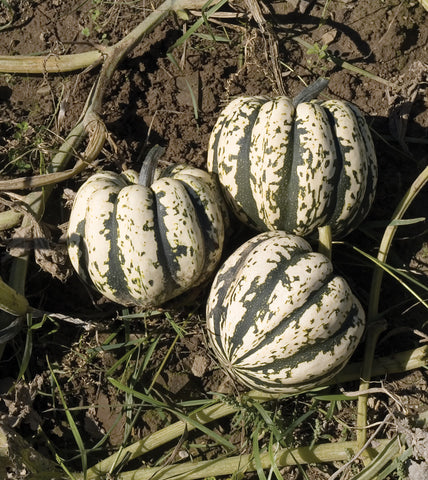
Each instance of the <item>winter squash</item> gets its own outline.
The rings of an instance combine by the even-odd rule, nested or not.
[[[377,161],[369,128],[363,116],[356,106],[341,100],[312,100],[326,85],[326,81],[322,78],[295,98],[281,97],[270,99],[263,97],[238,97],[228,104],[219,117],[211,134],[208,151],[208,170],[217,173],[230,205],[239,219],[261,231],[272,230],[281,230],[304,236],[312,234],[317,228],[330,225],[333,236],[342,236],[354,229],[366,216],[374,199],[377,180]]]
[[[224,238],[224,208],[219,188],[216,181],[211,174],[191,166],[179,165],[162,173],[160,177],[153,181],[154,167],[158,155],[152,152],[150,158],[146,158],[140,176],[135,170],[128,170],[120,174],[106,171],[97,173],[90,177],[77,192],[71,212],[68,231],[68,250],[72,265],[84,281],[93,286],[108,299],[123,305],[157,306],[208,279],[220,260]]]
[[[221,266],[214,279],[207,304],[207,334],[211,345],[221,365],[247,387],[267,392],[295,393],[321,386],[342,369],[356,348],[362,336],[365,324],[365,315],[362,307],[344,278],[334,274],[330,260],[322,254],[312,251],[308,242],[301,237],[277,231],[258,234],[238,248]]]
[[[72,264],[81,278],[109,299],[122,305],[158,306],[208,279],[218,264],[221,255],[224,239],[224,223],[225,213],[221,195],[215,179],[209,173],[191,166],[179,165],[166,171],[153,181],[154,162],[147,157],[140,175],[135,170],[128,170],[120,174],[105,171],[94,174],[78,190],[72,208],[67,235],[69,256]]]

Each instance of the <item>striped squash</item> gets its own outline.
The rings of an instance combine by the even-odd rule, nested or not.
[[[132,169],[119,174],[107,171],[94,174],[78,190],[71,213],[68,231],[68,252],[72,263],[81,278],[109,299],[123,305],[157,306],[208,279],[218,264],[222,250],[224,238],[224,212],[221,205],[222,199],[216,180],[209,173],[193,167],[180,165],[175,167],[151,183]]]
[[[330,225],[333,236],[343,236],[358,226],[366,216],[374,199],[377,180],[377,163],[372,139],[366,122],[358,108],[349,103],[338,100],[317,101],[308,99],[324,87],[325,83],[320,87],[311,87],[293,100],[284,96],[271,99],[263,97],[239,97],[232,101],[221,113],[211,134],[208,151],[208,170],[216,173],[225,191],[225,195],[238,218],[261,231],[282,230],[302,236],[310,235],[319,227]]]
[[[309,244],[303,238],[280,231],[261,233],[246,242],[232,254],[220,268],[213,282],[207,305],[207,330],[210,343],[221,365],[246,386],[266,392],[295,393],[321,386],[341,370],[355,350],[362,336],[365,324],[365,313],[344,278],[334,274],[330,260],[323,255],[312,251]]]

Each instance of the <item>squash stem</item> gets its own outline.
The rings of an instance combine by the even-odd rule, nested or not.
[[[292,99],[292,103],[294,107],[301,103],[307,102],[316,98],[327,86],[329,82],[329,79],[322,77],[320,77],[311,84],[304,89]]]
[[[141,168],[139,173],[139,177],[138,184],[145,187],[150,187],[152,184],[154,179],[155,173],[159,160],[164,153],[165,148],[158,145],[154,145],[149,151],[144,160]]]
[[[374,353],[377,341],[379,336],[385,328],[385,323],[378,321],[380,295],[383,276],[383,270],[379,265],[375,265],[372,280],[368,311],[368,320],[367,337],[363,362],[361,372],[361,378],[359,390],[364,391],[368,389],[372,374]],[[380,262],[385,263],[397,228],[396,220],[402,219],[404,215],[411,203],[428,181],[428,166],[419,175],[413,183],[402,199],[393,215],[390,223],[385,230],[379,249],[377,258]],[[366,425],[367,423],[367,395],[362,395],[358,397],[357,416],[357,440],[360,448],[366,443],[367,435]],[[364,460],[367,464],[369,460],[365,454]]]
[[[328,224],[327,226],[319,227],[318,232],[319,237],[318,240],[318,251],[326,256],[330,261],[332,258],[332,235],[331,228]]]

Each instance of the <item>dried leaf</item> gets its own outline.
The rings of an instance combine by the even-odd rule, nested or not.
[[[41,417],[33,407],[33,404],[38,392],[42,386],[43,382],[43,376],[37,375],[30,383],[22,382],[17,383],[14,387],[12,394],[3,396],[2,400],[8,409],[8,414],[2,421],[12,428],[16,428],[23,423],[28,424],[33,431],[37,430],[41,423]]]
[[[26,222],[28,226],[22,226],[16,229],[8,245],[8,251],[11,256],[19,257],[24,255],[33,250],[36,263],[46,272],[63,282],[72,274],[72,269],[68,262],[67,249],[66,244],[60,244],[52,241],[50,230],[43,224],[36,221],[33,217],[26,213],[27,218],[30,218],[30,222]]]
[[[65,188],[63,192],[62,198],[65,200],[65,207],[71,209],[74,202],[74,201],[76,194],[77,193],[72,190],[67,188]]]

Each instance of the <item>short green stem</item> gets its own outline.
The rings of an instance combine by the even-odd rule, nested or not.
[[[332,234],[330,226],[324,226],[318,228],[318,251],[326,256],[330,261],[332,258]]]

